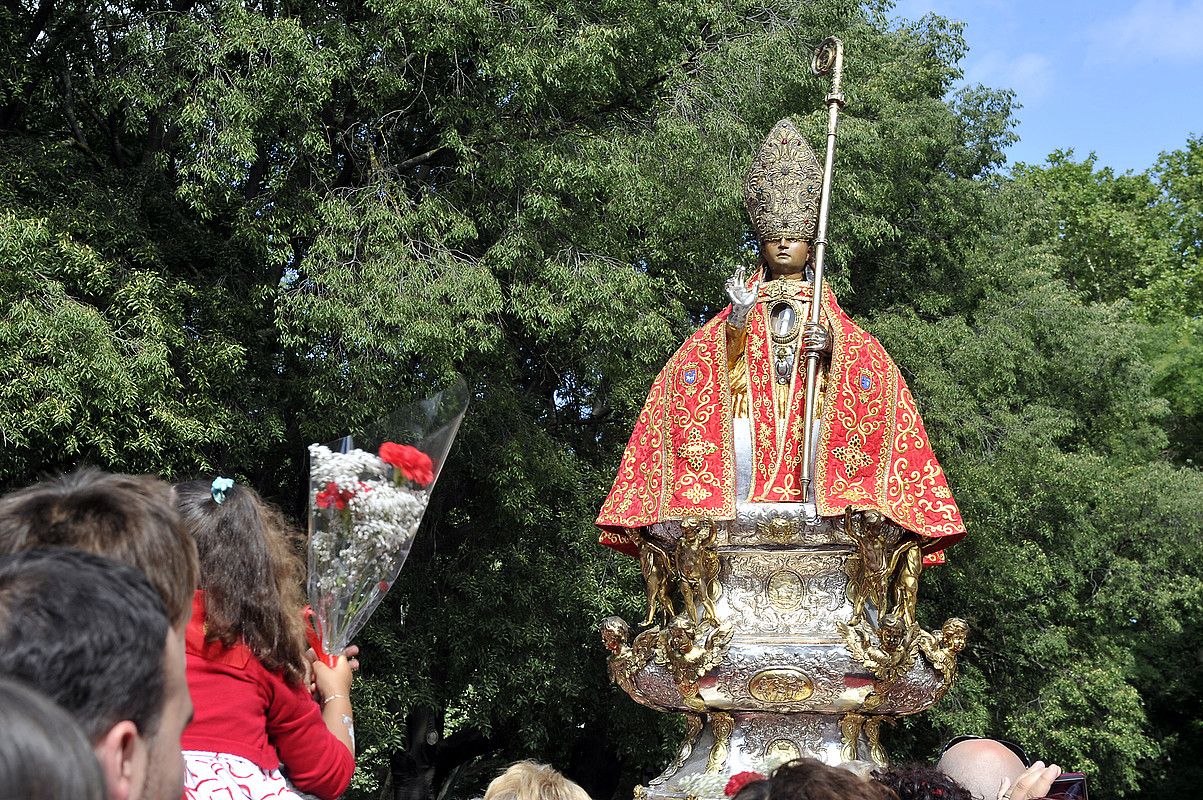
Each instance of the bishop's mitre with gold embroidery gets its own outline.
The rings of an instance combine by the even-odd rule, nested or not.
[[[754,228],[762,241],[789,238],[812,240],[816,234],[823,175],[823,170],[815,153],[792,121],[787,117],[776,124],[756,154],[744,184],[746,208]]]

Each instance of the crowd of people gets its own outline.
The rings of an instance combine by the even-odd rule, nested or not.
[[[301,612],[303,568],[294,530],[255,490],[222,478],[171,485],[155,478],[83,470],[9,493],[0,504],[0,796],[33,800],[133,800],[313,798],[332,800],[347,791],[356,765],[351,690],[359,649],[350,646],[330,667],[306,648]],[[952,744],[935,767],[882,768],[856,763],[834,768],[806,758],[780,767],[769,776],[747,774],[731,791],[737,800],[1021,800],[1045,796],[1060,771],[1055,765],[1029,764],[1017,746],[968,736]],[[590,800],[586,792],[550,767],[521,761],[490,783],[483,800]]]

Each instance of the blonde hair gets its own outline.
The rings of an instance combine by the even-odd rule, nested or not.
[[[551,766],[527,760],[515,763],[490,783],[486,790],[483,800],[590,800],[589,795],[577,784],[569,780]]]

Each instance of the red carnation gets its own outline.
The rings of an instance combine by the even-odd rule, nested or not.
[[[398,470],[404,478],[413,482],[420,488],[424,488],[433,482],[434,478],[432,461],[429,456],[413,446],[397,444],[393,442],[386,442],[380,446],[379,455],[381,459]]]
[[[749,784],[767,779],[760,773],[752,771],[745,771],[732,775],[724,789],[724,794],[729,797],[733,797]]]
[[[354,492],[347,490],[341,490],[335,482],[328,482],[325,489],[317,494],[315,498],[316,507],[324,509],[333,505],[337,510],[341,510],[345,509],[349,500],[355,496]]]

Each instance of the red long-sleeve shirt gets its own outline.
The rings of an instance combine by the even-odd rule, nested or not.
[[[181,741],[182,749],[225,753],[245,758],[265,770],[277,769],[283,763],[290,780],[298,789],[326,800],[333,800],[348,788],[355,766],[353,754],[325,727],[320,708],[304,687],[291,685],[279,674],[267,670],[244,643],[226,649],[218,642],[204,643],[204,591],[199,589],[194,597],[192,619],[186,631],[187,679],[195,711],[193,720],[184,731]]]

